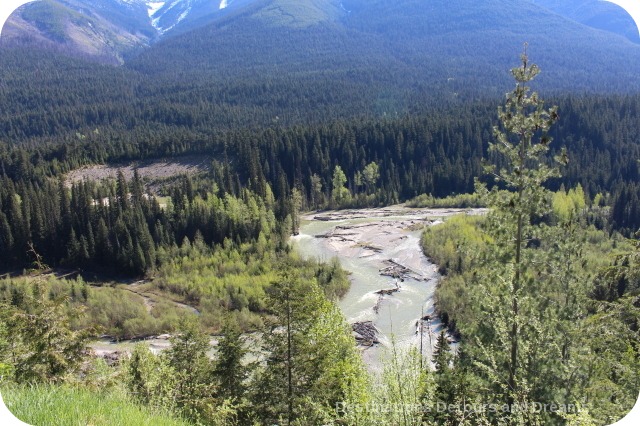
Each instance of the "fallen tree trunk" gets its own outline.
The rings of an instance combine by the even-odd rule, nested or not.
[[[357,322],[352,325],[353,335],[358,345],[365,346],[372,346],[380,343],[377,337],[379,332],[375,326],[372,321],[366,321],[362,322]]]

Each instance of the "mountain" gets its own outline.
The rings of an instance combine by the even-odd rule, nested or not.
[[[101,0],[97,2],[89,0],[42,0],[22,6],[12,14],[3,29],[1,43],[5,45],[20,45],[29,48],[40,48],[109,63],[122,64],[128,55],[150,44],[156,36],[156,31],[151,25],[145,4],[132,0],[128,2],[117,0]]]
[[[570,19],[591,27],[621,35],[626,38],[635,43],[640,43],[640,36],[639,29],[631,16],[625,9],[613,3],[600,0],[534,0],[534,3],[538,4],[550,10]]]
[[[259,0],[235,13],[192,31],[162,40],[130,61],[127,66],[143,73],[155,76],[182,75],[195,84],[202,77],[205,81],[234,78],[281,81],[304,79],[326,80],[326,87],[342,86],[345,82],[380,87],[380,92],[397,92],[398,87],[407,91],[400,96],[413,96],[417,86],[429,87],[424,91],[452,96],[486,93],[500,94],[509,78],[505,70],[515,64],[524,42],[528,42],[530,55],[545,71],[539,80],[542,87],[555,90],[602,91],[619,91],[634,90],[640,87],[637,77],[640,73],[640,47],[618,35],[591,28],[528,0],[430,0]]]
[[[257,0],[139,0],[120,0],[134,2],[138,1],[146,4],[149,12],[149,16],[153,25],[161,36],[175,34],[185,32],[209,23],[215,20],[228,15],[256,1]]]
[[[123,34],[137,39],[119,50],[110,41],[101,45],[114,63],[124,60],[123,67],[99,66],[37,49],[5,44],[0,53],[0,138],[20,140],[56,136],[68,130],[72,139],[79,130],[108,132],[115,128],[164,134],[167,127],[186,129],[208,136],[212,131],[325,122],[360,117],[368,118],[421,113],[437,108],[452,107],[479,100],[501,98],[513,85],[508,70],[515,65],[526,41],[529,57],[543,69],[534,86],[548,95],[570,93],[640,93],[640,46],[617,34],[589,27],[529,0],[312,0],[237,0],[215,10],[196,0],[181,4],[107,0],[103,9],[93,8],[83,15],[76,11],[83,0],[48,0],[39,6],[58,10],[55,20],[26,14],[44,41],[60,40],[56,46],[84,46],[69,31],[87,21],[102,34]],[[52,111],[47,117],[35,112]]]
[[[41,0],[23,6],[11,15],[3,31],[3,44],[38,47],[108,63],[122,64],[127,57],[148,46],[164,36],[183,33],[211,22],[251,3],[255,0],[88,0]]]
[[[248,34],[258,34],[250,22],[272,29],[308,29],[312,26],[333,24],[333,31],[356,31],[361,34],[349,34],[358,41],[362,35],[380,35],[384,38],[394,37],[400,45],[399,50],[412,49],[415,40],[450,34],[456,40],[459,35],[475,31],[507,31],[507,36],[516,35],[549,36],[553,34],[584,34],[593,38],[593,31],[576,28],[577,23],[626,37],[630,41],[640,44],[640,36],[633,20],[623,9],[612,3],[595,0],[531,0],[470,2],[460,0],[444,1],[404,0],[100,0],[41,0],[21,7],[9,20],[3,33],[3,43],[37,46],[108,63],[121,64],[148,46],[209,25],[241,26],[248,25]],[[486,40],[491,44],[504,44],[501,35],[492,40]],[[388,40],[374,40],[370,44],[379,49],[378,41],[388,45]],[[208,38],[202,42],[216,44],[219,40]],[[369,50],[369,43],[365,42],[365,50]]]

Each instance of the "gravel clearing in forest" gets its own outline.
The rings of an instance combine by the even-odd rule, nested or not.
[[[140,176],[144,179],[153,181],[180,175],[192,175],[205,172],[209,170],[212,158],[205,156],[188,156],[186,157],[178,157],[159,160],[149,160],[133,163],[124,163],[120,164],[87,166],[73,171],[67,174],[66,183],[69,187],[74,183],[80,182],[84,180],[89,180],[94,181],[108,179],[115,179],[119,170],[121,170],[127,180],[132,180],[136,167]]]

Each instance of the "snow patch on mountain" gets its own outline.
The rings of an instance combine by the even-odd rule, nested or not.
[[[189,13],[190,13],[191,9],[191,7],[190,7],[182,13],[178,18],[176,22],[176,24],[174,24],[174,26],[179,23],[186,18]]]
[[[152,26],[157,30],[159,34],[163,34],[171,30],[188,16],[192,9],[192,0],[175,0],[171,2],[158,0],[149,1],[147,0],[146,3]],[[171,16],[175,16],[172,20]]]
[[[164,1],[152,1],[147,3],[148,13],[150,18],[154,18],[152,17],[164,6],[166,2]]]
[[[124,4],[133,5],[141,5],[146,8],[151,25],[156,29],[158,35],[162,35],[168,32],[182,22],[189,19],[192,14],[198,17],[209,15],[213,15],[218,11],[244,5],[250,3],[255,0],[245,0],[241,1],[233,0],[117,0]]]

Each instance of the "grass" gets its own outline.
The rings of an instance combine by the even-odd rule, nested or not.
[[[141,426],[145,425],[154,426],[186,426],[190,424],[185,421],[173,418],[169,414],[155,413],[145,407],[139,406],[122,396],[112,393],[99,393],[75,387],[42,385],[36,386],[26,386],[4,385],[0,391],[5,404],[10,411],[19,419],[34,426],[73,426],[84,425],[101,426],[122,425]]]

